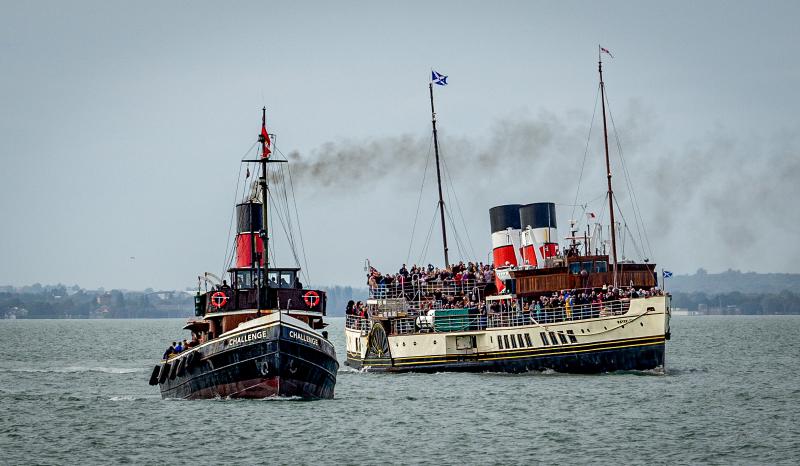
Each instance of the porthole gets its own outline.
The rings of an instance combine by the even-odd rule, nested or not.
[[[413,345],[416,346],[417,344],[416,340],[415,342],[414,340]]]
[[[640,322],[640,326],[644,327],[643,326],[643,322]]]
[[[433,340],[433,343],[434,345],[437,344],[436,340]]]
[[[406,346],[406,343],[404,342],[403,341],[402,346]]]
[[[604,326],[604,329],[607,330],[607,327]]]

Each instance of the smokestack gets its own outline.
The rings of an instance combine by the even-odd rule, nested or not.
[[[556,214],[555,204],[551,202],[525,204],[519,209],[520,223],[522,230],[521,238],[523,260],[532,265],[538,265],[534,248],[538,245],[540,256],[544,259],[558,255],[558,240]]]
[[[493,259],[495,268],[507,266],[515,266],[519,264],[520,228],[519,204],[495,206],[489,210],[491,229],[492,233],[491,236],[493,252]],[[497,278],[497,284],[498,290],[502,290],[504,287],[500,278]]]
[[[263,239],[258,235],[263,226],[262,209],[262,204],[257,202],[247,202],[236,205],[237,221],[236,254],[236,268],[249,268],[254,266],[253,255],[253,246],[255,243],[255,251],[260,257],[259,264],[264,265],[265,255]]]

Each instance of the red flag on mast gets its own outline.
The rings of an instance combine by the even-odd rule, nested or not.
[[[266,128],[265,117],[265,107],[262,111],[262,126],[261,133],[259,139],[262,144],[262,158],[268,158],[271,153],[269,146],[271,145],[271,141],[268,133]]]

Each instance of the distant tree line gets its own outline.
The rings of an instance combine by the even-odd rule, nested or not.
[[[742,293],[737,291],[726,293],[713,294],[702,292],[672,292],[672,306],[708,314],[749,314],[756,315],[779,314],[800,314],[800,294],[785,290],[778,293]]]
[[[37,284],[28,287],[17,288],[0,287],[0,318],[145,318],[168,317],[185,317],[193,314],[193,297],[190,293],[178,291],[156,291],[149,289],[144,291],[104,290],[86,290],[76,286],[68,287],[64,285],[45,286]]]

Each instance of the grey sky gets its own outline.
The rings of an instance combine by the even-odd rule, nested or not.
[[[430,134],[427,80],[431,66],[449,76],[450,85],[436,90],[443,153],[455,183],[471,243],[480,260],[489,253],[488,208],[497,204],[551,200],[563,204],[572,204],[597,89],[596,46],[601,43],[616,55],[605,67],[609,98],[624,153],[641,204],[655,261],[679,273],[698,268],[798,272],[800,145],[796,109],[800,107],[800,63],[797,2],[492,2],[239,2],[229,5],[195,2],[3,2],[0,18],[0,161],[0,284],[77,283],[85,287],[168,288],[191,286],[197,273],[222,269],[239,160],[259,130],[261,105],[268,106],[268,125],[283,153],[298,152],[298,201],[313,283],[361,285],[363,258],[370,257],[380,267],[393,269],[405,261]],[[592,138],[581,203],[603,195],[600,140]],[[314,176],[304,168],[337,153],[349,164],[334,177]],[[427,184],[416,242],[427,230],[436,198]],[[434,236],[425,261],[441,262],[438,237]],[[559,206],[560,233],[565,234],[571,207]],[[622,204],[627,196],[621,171],[615,171]],[[368,165],[358,155],[375,151]]]

